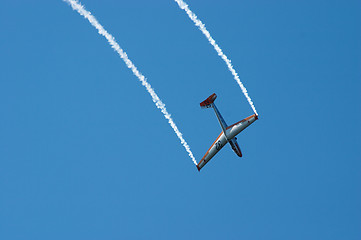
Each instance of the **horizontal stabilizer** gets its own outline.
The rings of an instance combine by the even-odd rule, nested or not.
[[[207,99],[200,103],[201,108],[208,108],[212,107],[212,104],[217,97],[217,96],[214,92],[212,95],[207,98]]]

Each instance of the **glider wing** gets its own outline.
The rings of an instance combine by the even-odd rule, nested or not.
[[[197,168],[200,172],[200,170],[214,155],[220,151],[227,142],[227,140],[224,134],[224,132],[221,132],[221,133],[216,139],[206,153],[201,160],[197,165]]]

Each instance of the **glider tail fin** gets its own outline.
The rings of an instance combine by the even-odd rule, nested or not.
[[[215,103],[214,102],[217,97],[218,96],[214,93],[207,98],[207,99],[200,103],[201,108],[213,108],[216,114],[218,120],[221,126],[222,130],[225,135],[227,140],[226,129],[228,127],[225,121],[215,105]]]
[[[207,99],[200,103],[201,108],[211,108],[213,103],[217,97],[218,96],[214,93],[207,98]]]

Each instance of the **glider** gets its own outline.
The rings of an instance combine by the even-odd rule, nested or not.
[[[237,135],[246,128],[258,119],[258,115],[254,114],[232,125],[228,126],[220,113],[215,105],[214,101],[218,96],[214,93],[206,99],[200,103],[201,108],[213,108],[220,124],[222,129],[221,133],[214,142],[198,164],[197,163],[197,167],[198,171],[205,166],[205,164],[211,160],[222,148],[224,146],[229,142],[234,152],[240,157],[242,157],[242,154],[239,145],[238,146],[236,135]]]

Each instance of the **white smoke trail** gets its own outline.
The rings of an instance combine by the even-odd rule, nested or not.
[[[71,5],[72,8],[89,21],[91,25],[97,29],[99,34],[104,36],[107,40],[111,46],[119,55],[125,63],[127,67],[131,69],[133,73],[139,80],[146,89],[151,96],[154,103],[160,109],[164,116],[168,121],[171,126],[184,147],[188,153],[194,164],[198,164],[197,163],[191,151],[189,146],[182,136],[182,134],[177,127],[167,110],[164,104],[147,81],[144,75],[141,74],[132,62],[128,57],[125,51],[123,51],[115,40],[116,39],[103,28],[103,27],[90,12],[85,9],[83,5],[82,5],[76,0],[62,0]]]
[[[191,11],[186,3],[182,0],[175,0],[181,9],[183,9],[194,23],[202,32],[205,35],[209,42],[214,48],[217,52],[220,57],[224,60],[228,68],[231,72],[241,89],[252,108],[254,112],[254,113],[258,115],[254,105],[251,99],[248,94],[247,90],[244,86],[242,82],[241,82],[237,72],[234,69],[231,63],[231,62],[223,52],[222,50],[211,36],[208,30],[206,29],[205,24],[202,23],[195,14]]]

